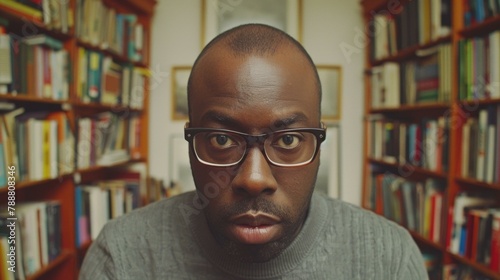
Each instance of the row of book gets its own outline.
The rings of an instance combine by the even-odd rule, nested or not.
[[[463,192],[457,195],[452,208],[450,208],[449,217],[452,222],[447,224],[452,225],[447,232],[447,249],[451,252],[487,266],[493,271],[500,272],[500,205],[495,199],[486,195],[474,195]]]
[[[73,13],[70,5],[70,1],[50,0],[0,0],[0,4],[8,7],[16,11],[31,17],[31,19],[43,22],[45,28],[59,31],[67,34],[72,27],[74,22],[72,19]]]
[[[459,60],[459,98],[462,100],[469,100],[495,98],[500,98],[500,31],[496,31],[486,36],[461,40],[458,45],[459,49],[458,62]]]
[[[464,25],[469,26],[480,23],[489,18],[500,15],[500,0],[464,0]]]
[[[124,14],[118,13],[115,9],[105,6],[102,0],[77,0],[77,15],[76,36],[82,41],[101,48],[110,50],[117,54],[126,57],[131,61],[136,62],[143,62],[147,56],[146,52],[147,48],[147,32],[135,14]]]
[[[451,78],[451,65],[452,57],[450,44],[443,44],[436,47],[418,52],[419,57],[402,63],[388,62],[372,68],[371,73],[371,105],[372,109],[386,108],[391,107],[398,107],[401,105],[434,102],[441,102],[445,103],[451,100],[452,79]]]
[[[93,117],[87,117],[78,119],[77,124],[78,129],[77,144],[77,168],[81,169],[93,166],[104,166],[126,161],[132,157],[136,158],[140,157],[140,119],[138,115],[134,115],[127,118],[109,112],[105,112]]]
[[[74,137],[66,113],[61,111],[55,112],[27,112],[21,107],[4,114],[2,116],[0,148],[0,186],[5,187],[7,184],[7,166],[11,165],[16,166],[17,170],[16,177],[17,181],[32,180],[38,180],[52,178],[74,171]]]
[[[59,256],[62,250],[61,237],[61,206],[59,201],[42,201],[40,202],[24,202],[16,205],[15,212],[9,212],[5,208],[1,210],[0,215],[0,274],[4,277],[0,279],[23,279],[35,273],[55,259]],[[13,264],[9,262],[13,247],[15,247],[15,273],[7,269]],[[8,238],[15,235],[15,239]],[[12,221],[13,217],[18,219]]]
[[[451,30],[451,0],[420,0],[416,1],[409,1],[404,7],[401,13],[397,15],[391,14],[387,11],[377,13],[373,17],[373,26],[372,35],[373,41],[371,45],[371,60],[379,60],[397,54],[398,51],[417,45],[424,44],[450,34]]]
[[[489,105],[488,107],[480,109],[478,115],[469,117],[463,125],[461,138],[462,144],[461,149],[462,153],[461,168],[461,175],[465,178],[471,178],[489,183],[500,182],[500,105]]]
[[[101,113],[94,117],[78,118],[75,133],[67,111],[33,111],[25,112],[25,108],[21,107],[0,115],[0,186],[5,187],[7,183],[7,167],[11,165],[16,166],[17,170],[16,177],[17,182],[49,179],[74,172],[76,168],[82,169],[97,165],[102,166],[123,162],[133,158],[141,158],[141,120],[139,115],[135,114],[126,117],[110,112]]]
[[[428,119],[424,120],[420,123],[409,123],[381,118],[374,117],[370,122],[368,128],[371,141],[370,141],[368,150],[371,158],[401,165],[415,166],[438,172],[447,172],[449,164],[448,162],[449,144],[449,121],[444,116],[437,119]]]
[[[402,225],[411,230],[436,243],[441,242],[443,237],[442,232],[444,199],[443,201],[445,183],[435,179],[427,179],[424,181],[412,181],[400,176],[395,175],[391,173],[382,173],[374,167],[370,176],[366,201],[369,208],[381,215]]]
[[[5,58],[0,65],[0,94],[18,94],[29,95],[44,98],[50,98],[56,100],[67,100],[69,97],[69,71],[70,64],[68,52],[64,49],[62,42],[45,35],[36,35],[28,37],[20,37],[14,34],[0,34],[0,57]]]
[[[128,106],[134,109],[142,109],[144,105],[146,78],[148,75],[148,70],[140,67],[135,67],[130,64],[120,64],[116,62],[109,56],[105,55],[101,52],[88,50],[84,48],[78,48],[78,61],[79,69],[77,77],[77,98],[84,103],[99,103],[103,104]]]
[[[131,172],[126,172],[121,174],[120,178],[114,180],[100,181],[95,184],[89,185],[80,185],[75,188],[75,196],[76,246],[79,247],[91,241],[96,239],[101,230],[108,221],[131,211],[141,206],[140,195],[140,174]]]

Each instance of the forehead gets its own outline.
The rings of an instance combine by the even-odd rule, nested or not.
[[[232,125],[248,129],[266,127],[280,121],[280,119],[288,119],[294,116],[301,116],[299,126],[310,126],[319,124],[319,99],[313,70],[308,61],[300,52],[291,48],[283,48],[272,54],[251,54],[239,55],[223,47],[216,47],[208,52],[199,62],[193,74],[190,92],[190,108],[191,124],[198,126],[212,126],[214,121],[222,124],[223,120],[232,120]],[[212,117],[218,115],[222,116],[218,118]]]

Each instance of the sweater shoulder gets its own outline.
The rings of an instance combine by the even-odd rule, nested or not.
[[[345,224],[349,224],[355,230],[360,230],[365,231],[369,229],[374,229],[373,234],[377,235],[386,233],[388,231],[405,237],[408,235],[408,231],[400,225],[388,219],[373,212],[350,203],[336,199],[325,197],[325,199],[328,205],[329,212],[329,216],[334,218],[336,221],[341,220]]]

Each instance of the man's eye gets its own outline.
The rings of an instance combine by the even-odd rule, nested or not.
[[[291,149],[296,147],[300,144],[301,140],[301,139],[298,135],[292,134],[286,134],[279,136],[279,137],[274,145],[280,148]]]
[[[222,134],[214,134],[209,137],[210,144],[215,147],[220,148],[226,148],[232,146],[233,146],[236,144],[228,135]]]

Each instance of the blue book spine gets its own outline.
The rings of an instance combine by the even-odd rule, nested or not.
[[[5,154],[4,147],[3,143],[0,143],[0,188],[6,187],[7,183],[7,177],[5,159]]]
[[[463,256],[465,255],[466,246],[467,234],[467,230],[465,225],[464,224],[461,228],[460,240],[459,247],[459,254]]]
[[[78,247],[82,245],[80,241],[81,238],[79,232],[80,234],[80,225],[79,221],[81,216],[83,215],[82,210],[82,190],[80,186],[79,186],[75,188],[75,221],[76,231],[75,229],[76,236],[75,240],[76,242],[76,246]]]
[[[439,76],[439,68],[437,64],[430,64],[432,65],[427,65],[419,67],[417,67],[416,74],[416,81],[419,81],[428,79],[435,78]]]

